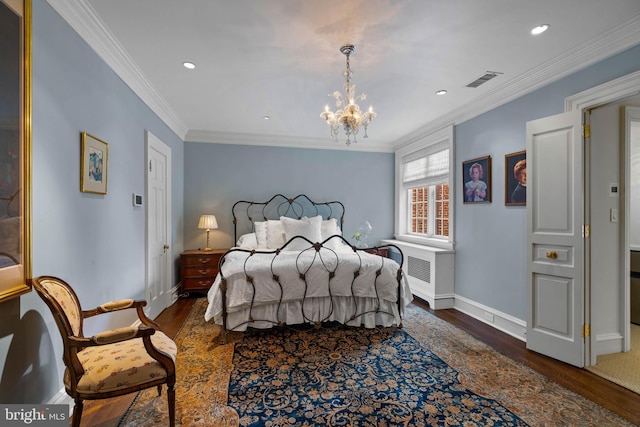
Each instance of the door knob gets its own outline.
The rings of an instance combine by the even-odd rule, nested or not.
[[[167,253],[165,252],[169,249],[169,245],[165,244],[163,247],[164,252]]]
[[[557,258],[557,254],[556,251],[547,251],[546,253],[546,257],[550,259],[555,259]]]

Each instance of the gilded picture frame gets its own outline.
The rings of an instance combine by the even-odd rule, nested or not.
[[[3,30],[3,36],[0,40],[0,77],[3,83],[0,87],[0,161],[2,168],[0,175],[0,302],[14,298],[31,291],[31,147],[32,142],[31,115],[31,0],[0,0],[0,26]]]
[[[505,206],[526,206],[526,150],[525,150],[504,155],[505,157]]]
[[[107,194],[108,170],[108,143],[105,142],[85,132],[81,132],[81,191],[90,193],[103,194]]]
[[[463,204],[491,203],[492,198],[491,179],[491,156],[485,156],[462,162],[462,184]]]

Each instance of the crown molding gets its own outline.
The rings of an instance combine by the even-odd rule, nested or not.
[[[182,122],[171,107],[157,91],[114,36],[108,29],[87,0],[46,0],[50,5],[81,37],[156,115],[174,132],[183,140],[188,130],[186,124]]]
[[[394,147],[388,144],[372,143],[367,140],[353,143],[348,147],[341,139],[337,142],[329,138],[310,138],[281,135],[263,135],[243,133],[225,132],[220,132],[204,130],[192,130],[188,131],[185,137],[185,142],[192,142],[259,146],[270,146],[290,148],[299,148],[333,150],[355,151],[368,152],[379,152],[394,153]]]
[[[186,141],[215,143],[327,149],[391,152],[417,141],[451,124],[455,125],[471,119],[569,75],[634,46],[640,44],[640,14],[559,56],[532,69],[528,72],[512,79],[501,86],[468,103],[464,107],[447,113],[403,136],[390,145],[366,143],[361,142],[348,147],[343,144],[332,147],[331,142],[320,138],[306,138],[286,136],[215,132],[189,129],[149,81],[104,24],[87,0],[46,0],[51,6],[87,43],[168,127],[172,129],[180,138]]]
[[[480,98],[466,104],[463,108],[452,111],[426,124],[397,140],[393,146],[397,150],[418,140],[450,124],[459,124],[487,112],[569,75],[630,48],[640,44],[640,14],[619,25],[577,46],[573,49],[538,66],[495,89],[488,92]]]

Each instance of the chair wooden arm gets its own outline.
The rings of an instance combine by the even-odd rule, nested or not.
[[[101,332],[89,338],[73,336],[69,337],[71,342],[74,347],[83,348],[88,347],[99,346],[121,342],[137,338],[143,338],[151,336],[156,332],[155,328],[144,325],[140,325],[139,327],[127,327]]]
[[[106,313],[135,308],[139,319],[144,325],[153,327],[159,329],[161,326],[149,318],[145,315],[143,309],[148,303],[144,300],[140,300],[124,299],[122,300],[114,301],[103,304],[91,310],[83,310],[82,314],[83,318],[87,318]]]

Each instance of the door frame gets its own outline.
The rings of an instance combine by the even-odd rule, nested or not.
[[[630,240],[629,236],[630,226],[630,209],[631,201],[628,195],[631,184],[631,173],[630,169],[631,151],[630,126],[630,122],[640,120],[640,107],[625,107],[624,112],[624,127],[623,131],[624,137],[624,145],[623,149],[624,157],[624,161],[621,161],[621,170],[623,179],[624,197],[624,213],[623,211],[624,219],[622,226],[624,227],[624,232],[621,237],[624,253],[630,254]],[[625,274],[624,305],[624,340],[623,345],[625,353],[631,350],[631,341],[630,337],[631,333],[631,307],[630,309],[631,299],[630,291],[631,285],[630,274]],[[623,257],[620,263],[620,267],[624,273],[631,271],[630,261],[630,257]]]
[[[565,112],[578,110],[582,112],[584,119],[590,109],[626,98],[640,93],[640,70],[565,98]],[[586,325],[591,325],[590,330],[594,329],[591,323],[591,312],[596,302],[591,300],[591,283],[585,273],[584,291],[585,299],[584,321]],[[625,312],[625,321],[624,344],[626,349],[630,344],[630,329],[629,290],[630,282],[626,279],[625,290],[625,301],[623,305]],[[585,339],[585,367],[596,364],[596,358],[594,349],[595,341],[590,333]],[[589,180],[590,174],[589,164],[585,161],[585,181],[583,191],[584,196],[589,197],[587,184]],[[629,183],[627,179],[626,162],[621,162],[625,181],[625,185],[621,189],[621,197],[626,197],[626,189]],[[627,237],[622,239],[621,249],[622,253],[627,253],[629,249]],[[587,257],[589,252],[585,252],[585,271],[592,261]],[[626,235],[628,228],[628,215],[625,215],[624,226]],[[624,261],[625,271],[629,271],[629,260]],[[625,198],[625,210],[629,206]],[[588,206],[585,206],[585,212],[589,211]],[[585,241],[585,250],[588,245]]]
[[[150,159],[149,152],[153,149],[165,155],[167,161],[165,169],[165,181],[167,185],[165,201],[165,209],[166,215],[165,232],[167,237],[169,249],[167,260],[165,264],[164,272],[165,276],[163,281],[165,288],[163,293],[166,298],[163,304],[165,309],[173,303],[173,294],[170,283],[172,262],[170,260],[170,255],[172,252],[171,231],[171,153],[170,147],[148,130],[145,130],[145,163],[144,167],[145,185],[145,199],[148,200],[151,189],[148,174],[148,170]],[[150,274],[152,258],[150,247],[150,233],[149,228],[151,211],[147,202],[145,204],[145,299],[149,300],[150,296]],[[144,310],[148,313],[149,307]]]

